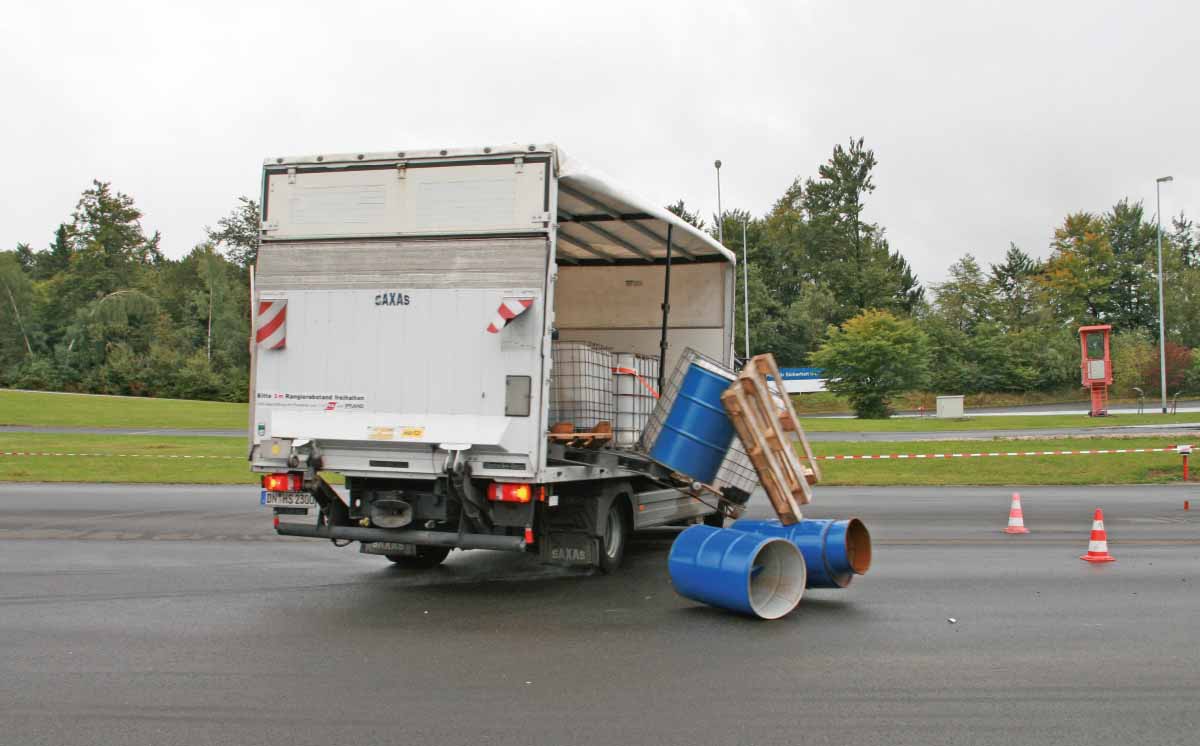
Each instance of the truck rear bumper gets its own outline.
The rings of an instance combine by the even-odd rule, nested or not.
[[[418,530],[370,528],[347,526],[318,526],[288,522],[281,522],[276,525],[277,534],[313,538],[373,542],[391,542],[424,546],[436,546],[469,549],[485,549],[515,551],[523,551],[526,545],[523,537],[479,534],[442,532]]]

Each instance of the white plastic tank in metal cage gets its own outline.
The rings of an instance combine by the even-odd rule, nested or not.
[[[594,343],[579,341],[554,341],[552,345],[552,364],[549,413],[551,425],[570,422],[577,432],[593,432],[599,422],[607,422],[611,427],[616,417],[616,401],[613,370],[615,357],[609,348]]]
[[[616,387],[616,412],[615,445],[620,448],[631,448],[636,445],[645,426],[655,408],[659,373],[659,361],[658,357],[629,353],[616,353],[614,372]]]

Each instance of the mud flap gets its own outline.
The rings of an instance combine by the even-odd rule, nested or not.
[[[540,550],[539,561],[546,564],[577,566],[599,566],[599,538],[580,532],[552,532],[544,535],[539,543]]]

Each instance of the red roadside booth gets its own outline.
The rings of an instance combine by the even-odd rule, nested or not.
[[[1080,327],[1081,353],[1081,369],[1082,385],[1091,391],[1091,405],[1090,416],[1107,416],[1107,390],[1113,379],[1110,347],[1111,325],[1093,325]]]

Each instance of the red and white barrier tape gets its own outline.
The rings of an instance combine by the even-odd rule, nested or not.
[[[876,454],[854,455],[829,455],[817,457],[822,460],[887,460],[932,459],[998,457],[1037,456],[1114,454],[1168,452],[1181,453],[1178,446],[1157,448],[1097,449],[1038,451],[992,452],[917,454]]]

